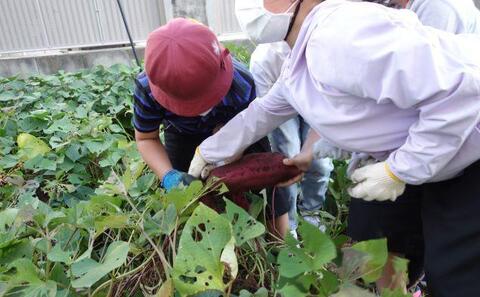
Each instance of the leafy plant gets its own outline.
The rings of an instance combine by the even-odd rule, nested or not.
[[[227,200],[225,213],[219,214],[199,202],[201,197],[214,190],[212,184],[194,183],[188,187],[166,193],[158,187],[158,179],[144,164],[133,141],[132,118],[132,79],[140,69],[117,65],[110,68],[99,67],[75,73],[61,73],[47,76],[0,78],[0,296],[230,296],[251,297],[284,296],[350,296],[352,291],[367,296],[371,293],[357,286],[359,280],[369,283],[377,280],[385,262],[386,241],[374,241],[343,248],[348,181],[344,172],[345,163],[338,163],[331,189],[332,211],[322,213],[322,218],[330,228],[326,235],[304,221],[299,228],[300,241],[288,236],[285,241],[266,240],[264,221],[260,213],[264,205],[264,198],[251,195],[253,201],[249,213]],[[230,47],[240,59],[248,60],[249,52],[243,48]],[[406,270],[404,263],[397,261],[399,276]],[[404,296],[397,292],[385,292],[384,297]]]

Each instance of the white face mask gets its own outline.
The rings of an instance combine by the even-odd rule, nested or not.
[[[253,42],[257,44],[277,42],[285,39],[287,35],[290,24],[292,20],[293,14],[292,10],[298,2],[298,0],[292,3],[292,5],[283,13],[276,14],[264,9],[263,0],[236,0],[236,13],[240,26]]]

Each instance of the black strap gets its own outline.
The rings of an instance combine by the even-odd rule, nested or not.
[[[298,14],[301,7],[301,5],[303,2],[303,0],[299,0],[299,1],[296,7],[291,21],[287,32],[287,36],[286,34],[285,39],[286,40],[290,33],[296,20]]]

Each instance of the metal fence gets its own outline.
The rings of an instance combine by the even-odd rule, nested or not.
[[[106,46],[127,43],[128,39],[117,7],[116,0],[0,0],[0,54],[16,52],[54,50],[58,49]],[[163,24],[173,16],[173,5],[190,5],[192,12],[200,3],[196,0],[122,0],[133,37],[134,41],[139,42],[144,41],[150,31]],[[213,31],[219,35],[225,35],[241,32],[234,14],[234,0],[205,0],[205,8],[198,17],[206,20]],[[476,4],[480,7],[480,0],[474,0]],[[177,11],[184,11],[178,7]]]
[[[105,46],[127,43],[128,40],[117,5],[116,0],[0,0],[0,54],[16,52],[53,50],[69,48],[79,48]],[[135,42],[144,41],[150,31],[163,24],[172,17],[172,5],[175,5],[176,0],[122,0],[127,19]],[[240,32],[234,13],[234,0],[206,0],[206,16],[201,16],[208,21],[210,27],[219,35]]]
[[[242,32],[238,24],[237,19],[234,12],[234,6],[235,0],[207,0],[206,3],[207,8],[206,10],[208,22],[213,31],[219,35],[226,35],[234,33]]]
[[[115,0],[0,0],[0,53],[35,50],[42,50],[99,46],[123,43],[128,41],[118,8]],[[122,0],[126,15],[131,27],[132,35],[136,41],[144,40],[151,30],[166,22],[165,5],[162,0]]]

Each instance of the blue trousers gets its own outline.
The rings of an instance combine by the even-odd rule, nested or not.
[[[333,170],[333,165],[331,159],[316,159],[313,163],[310,169],[306,174],[302,182],[297,185],[293,185],[285,188],[277,188],[277,195],[278,195],[291,203],[289,212],[290,222],[290,228],[295,231],[297,227],[297,211],[301,212],[310,212],[319,210],[323,205],[328,186],[331,171]],[[288,121],[272,132],[269,136],[273,151],[282,153],[289,157],[293,157],[299,153],[310,128],[306,122],[299,116],[296,118]],[[299,196],[300,200],[296,203]]]

